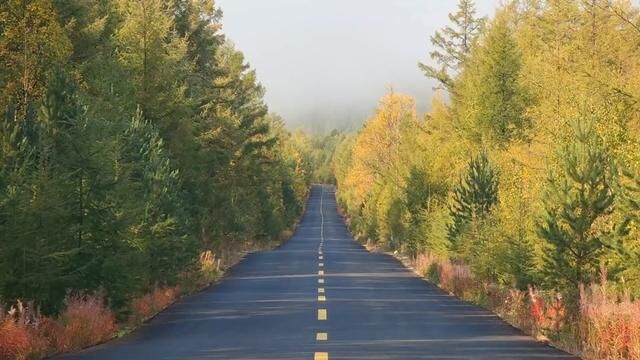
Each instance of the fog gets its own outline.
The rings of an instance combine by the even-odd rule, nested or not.
[[[415,96],[420,113],[428,110],[435,82],[425,78],[417,66],[418,61],[426,61],[432,48],[428,37],[448,22],[447,14],[455,10],[457,1],[450,0],[217,0],[224,14],[223,21],[225,34],[244,52],[251,66],[257,70],[259,79],[266,89],[266,100],[270,110],[279,114],[292,126],[301,126],[317,132],[329,131],[334,128],[355,129],[374,112],[378,99],[392,86],[394,91]],[[478,14],[492,15],[500,0],[477,0]]]

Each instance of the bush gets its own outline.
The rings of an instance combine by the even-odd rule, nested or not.
[[[131,301],[132,317],[132,322],[137,323],[142,322],[155,315],[166,308],[171,304],[176,301],[180,294],[180,287],[159,287],[155,286],[151,292]]]
[[[46,330],[57,352],[63,352],[77,350],[106,341],[112,337],[117,329],[115,317],[111,311],[105,306],[103,292],[92,293],[94,294],[74,293],[70,293],[66,296],[64,301],[65,309],[60,315],[58,321],[49,323]]]
[[[25,306],[19,301],[6,312],[0,305],[0,360],[17,360],[39,358],[52,353],[76,350],[102,342],[112,337],[116,330],[115,318],[110,310],[105,306],[102,292],[91,294],[76,293],[67,295],[64,300],[65,308],[57,319],[43,317],[30,304]]]
[[[45,355],[47,350],[47,340],[42,336],[40,326],[44,319],[38,312],[34,311],[31,305],[24,306],[22,302],[18,301],[15,307],[14,305],[7,311],[0,305],[0,359],[5,360],[20,360]]]

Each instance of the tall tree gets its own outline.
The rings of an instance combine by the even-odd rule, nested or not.
[[[187,49],[187,41],[176,33],[174,20],[169,14],[170,9],[164,0],[119,0],[118,7],[122,21],[116,35],[119,59],[129,72],[134,89],[134,102],[129,106],[132,111],[139,106],[147,119],[158,126],[165,141],[175,152],[179,151],[180,145],[178,141],[181,135],[186,135],[190,123],[179,121],[184,115],[185,108],[184,79],[188,64],[184,60]]]
[[[529,99],[527,92],[520,82],[520,75],[522,64],[521,55],[512,33],[512,29],[508,22],[507,14],[499,13],[497,17],[488,28],[480,46],[475,50],[469,61],[472,65],[467,68],[457,84],[459,91],[454,99],[459,120],[466,131],[475,140],[486,140],[502,146],[511,140],[524,138],[530,123],[525,112]]]
[[[452,25],[446,26],[441,30],[436,32],[431,38],[431,42],[436,49],[430,53],[430,58],[438,64],[433,66],[422,63],[418,64],[419,68],[423,71],[426,77],[431,78],[439,82],[438,84],[450,92],[453,92],[454,80],[458,74],[462,71],[464,64],[476,40],[480,34],[485,22],[485,18],[476,16],[476,10],[474,0],[459,0],[458,5],[458,11],[448,15]]]

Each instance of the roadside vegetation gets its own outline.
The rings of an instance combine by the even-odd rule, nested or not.
[[[640,50],[640,11],[628,0],[509,1],[490,18],[477,17],[473,1],[461,0],[449,26],[430,37],[435,49],[420,67],[428,78],[435,79],[441,91],[433,98],[431,110],[423,119],[417,116],[414,99],[391,91],[381,99],[376,112],[358,133],[337,142],[333,162],[339,202],[353,234],[373,246],[398,252],[410,258],[417,270],[448,292],[486,306],[524,330],[589,359],[640,359]]]
[[[245,251],[267,247],[290,236],[295,221],[303,210],[313,170],[308,137],[301,133],[290,133],[277,115],[269,114],[263,99],[264,90],[241,53],[221,32],[221,13],[212,0],[98,0],[76,1],[52,0],[9,0],[0,2],[0,304],[0,359],[30,359],[61,351],[74,350],[106,340],[151,317],[184,294],[196,291],[212,282]]]

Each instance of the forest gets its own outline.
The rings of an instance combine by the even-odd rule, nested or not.
[[[10,0],[0,2],[0,229],[0,358],[22,359],[80,348],[113,337],[118,322],[124,329],[153,315],[180,296],[209,284],[245,250],[265,248],[289,235],[298,216],[302,213],[313,171],[311,139],[301,132],[290,133],[279,116],[270,113],[263,99],[264,89],[242,54],[221,31],[221,12],[212,0]]]
[[[434,51],[418,64],[425,76],[436,81],[440,92],[432,100],[432,109],[424,118],[416,114],[415,99],[392,91],[381,99],[375,113],[357,133],[340,140],[334,149],[333,164],[341,207],[354,235],[372,247],[399,252],[409,258],[417,270],[446,291],[489,308],[513,324],[560,347],[593,359],[640,359],[640,117],[640,8],[625,0],[518,0],[506,2],[491,18],[478,17],[473,0],[459,0],[457,11],[449,15],[449,25],[430,36]]]

